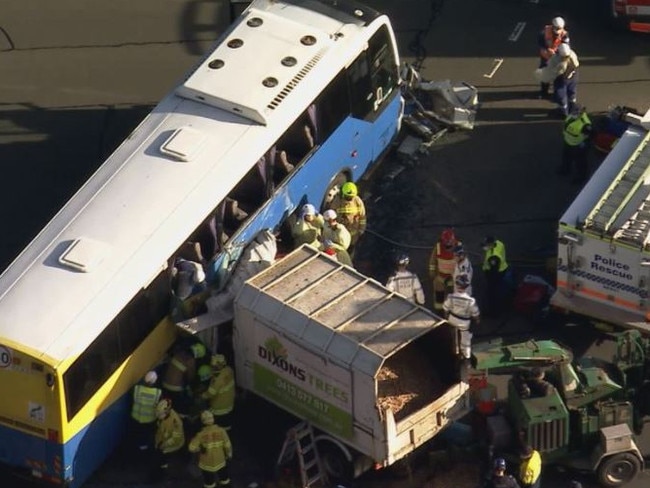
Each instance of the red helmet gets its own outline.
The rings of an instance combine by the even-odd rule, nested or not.
[[[452,228],[447,228],[442,231],[440,241],[441,239],[442,244],[447,247],[451,247],[455,245],[456,241],[456,237],[454,232]]]

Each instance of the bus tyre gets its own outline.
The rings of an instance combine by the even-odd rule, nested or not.
[[[329,208],[332,202],[338,195],[343,184],[347,182],[349,179],[347,174],[343,172],[339,172],[333,179],[330,183],[323,197],[322,205],[321,206],[321,210],[324,211]]]
[[[598,467],[597,472],[598,479],[601,485],[610,488],[619,487],[632,481],[638,474],[641,468],[639,459],[632,453],[627,452],[613,455],[603,460]]]
[[[321,463],[331,485],[345,485],[353,480],[354,470],[353,461],[348,459],[345,453],[337,446],[333,443],[325,440],[321,440],[317,444],[318,453],[321,459]]]

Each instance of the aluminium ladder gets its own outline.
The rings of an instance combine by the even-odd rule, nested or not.
[[[610,228],[621,212],[633,196],[636,190],[643,184],[650,171],[650,131],[642,140],[632,155],[621,169],[616,177],[602,197],[587,217],[584,228],[601,233],[611,233]],[[634,230],[630,228],[630,234],[634,234]]]
[[[318,452],[314,437],[313,429],[310,423],[306,421],[302,421],[288,431],[281,451],[276,464],[281,465],[293,458],[293,454],[291,449],[292,445],[299,464],[302,488],[311,488],[317,486],[324,488],[328,487],[328,480]]]

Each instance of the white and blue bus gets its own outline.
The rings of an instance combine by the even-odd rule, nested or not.
[[[25,475],[65,486],[80,487],[116,446],[127,428],[131,387],[163,358],[178,334],[171,318],[170,264],[188,242],[200,242],[211,286],[222,287],[246,244],[262,229],[279,230],[285,218],[306,201],[319,205],[337,183],[357,179],[382,155],[399,129],[403,107],[399,86],[399,62],[394,34],[387,17],[351,0],[256,0],[231,26],[201,63],[146,117],[0,276],[0,390],[6,393],[0,405],[0,462]]]

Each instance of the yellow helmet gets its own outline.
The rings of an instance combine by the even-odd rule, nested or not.
[[[197,373],[200,382],[204,382],[209,381],[212,375],[212,369],[209,365],[205,364],[199,367]]]
[[[225,356],[221,354],[216,354],[211,357],[211,363],[212,367],[219,368],[220,368],[224,367],[227,363]]]
[[[341,186],[341,191],[344,197],[354,197],[358,195],[358,189],[355,183],[349,181],[345,183]]]
[[[166,418],[171,410],[171,400],[167,399],[161,399],[156,406],[156,418],[161,419]]]
[[[213,425],[214,423],[214,416],[211,411],[206,410],[201,413],[200,418],[203,425]]]
[[[205,345],[199,342],[195,343],[190,346],[190,351],[191,351],[194,358],[196,359],[204,357],[206,353],[206,349]]]

